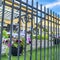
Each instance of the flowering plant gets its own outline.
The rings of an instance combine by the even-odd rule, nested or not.
[[[4,55],[8,56],[9,48],[7,48],[11,46],[10,45],[9,40],[6,40],[6,39],[2,41],[2,50],[1,54]]]
[[[24,41],[22,40],[15,40],[12,44],[12,46],[17,47],[19,46],[17,45],[22,46],[24,45]]]
[[[3,40],[3,45],[7,46],[6,51],[8,51],[6,54],[8,57],[7,53],[9,52],[9,47],[11,46],[12,47],[12,51],[13,53],[15,49],[15,47],[17,51],[19,45],[20,55],[23,50],[23,48],[25,44],[25,38],[23,37],[22,36],[21,40],[19,40],[16,38],[12,38],[12,43],[10,45],[10,39]],[[28,45],[29,44],[31,43],[31,42],[30,38],[28,37],[26,41]],[[17,56],[17,52],[15,52],[15,53]],[[14,50],[13,50],[13,49],[14,49]]]
[[[17,40],[16,38],[15,40],[12,40],[12,44],[10,44],[10,40],[3,40],[3,42],[2,41],[3,45],[7,46],[7,48],[5,48],[5,52],[3,51],[4,52],[2,55],[4,54],[5,55],[8,56],[9,48],[10,46],[12,47],[12,52],[11,52],[13,55],[14,49],[16,49],[16,51],[18,51],[17,49],[18,49],[18,44],[19,44],[20,55],[23,52],[24,41],[23,40]],[[17,52],[15,52],[15,55],[17,55]],[[3,50],[3,49],[2,49]]]
[[[18,45],[19,43],[19,46],[23,46],[24,45],[24,41],[23,40],[19,40],[15,39],[16,40],[12,40],[12,44],[10,44],[10,40],[3,40],[3,44],[7,45],[8,47],[13,46],[18,47]]]

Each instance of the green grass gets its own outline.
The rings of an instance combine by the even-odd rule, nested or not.
[[[56,59],[56,56],[60,56],[58,54],[58,50],[56,55],[56,51],[54,50],[56,50],[56,46],[55,46],[51,49],[53,50],[50,49],[52,48],[47,48],[45,49],[46,55],[45,53],[46,60],[50,60],[49,59],[51,60],[51,57],[52,57],[52,60],[57,60]],[[44,60],[44,49],[42,49],[41,53],[39,48],[38,50],[37,53],[37,60],[40,60],[40,52],[42,56],[41,55],[42,59],[43,60]],[[36,55],[35,52],[36,54],[36,50],[33,50],[32,53],[32,60],[35,60],[36,56],[35,58]],[[30,60],[30,51],[29,51],[27,52],[26,53],[26,60]],[[2,56],[2,60],[8,60],[8,57],[6,56]],[[12,55],[11,60],[17,60],[17,56],[13,56]],[[24,60],[24,55],[21,55],[20,58],[20,60]],[[51,52],[52,51],[52,56],[51,53]],[[60,50],[59,47],[58,49]]]

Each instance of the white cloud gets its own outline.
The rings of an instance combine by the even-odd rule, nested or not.
[[[46,8],[52,8],[56,6],[60,5],[60,1],[56,1],[58,2],[54,2],[46,5],[45,4]]]
[[[60,1],[60,0],[56,0],[59,1]]]
[[[60,0],[58,0],[52,3],[49,3],[42,6],[42,10],[44,11],[44,6],[47,8],[54,8],[56,6],[60,6]],[[39,8],[40,10],[40,5]]]

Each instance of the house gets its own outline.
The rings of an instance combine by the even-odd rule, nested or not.
[[[4,13],[4,24],[7,27],[8,26],[11,24],[11,7],[12,7],[12,1],[11,0],[7,0],[5,2],[6,3],[6,6],[5,6],[5,13]],[[19,17],[19,2],[17,1],[14,2],[13,26],[14,25],[14,29],[17,26],[18,27],[18,21],[19,19],[18,18]],[[26,11],[26,6],[22,5],[21,9],[22,11],[21,11],[21,23],[20,23],[21,30],[25,30],[25,25],[26,23],[25,23],[26,21],[25,21],[25,15],[26,15],[26,12],[23,11]],[[30,17],[27,19],[29,21],[27,22],[27,31],[30,31],[31,30],[32,26],[31,26],[31,14],[28,14],[28,16],[27,17]],[[51,22],[50,22],[51,21],[51,17],[49,16],[49,20],[46,20],[46,29],[48,29],[48,21],[49,21],[49,30],[51,31],[50,28],[51,28]],[[33,17],[33,29],[36,32],[36,22],[35,22],[35,16]],[[2,7],[0,7],[0,10],[1,12],[0,12],[0,18],[3,15],[1,13],[2,13]],[[28,13],[32,13],[32,10],[28,7],[28,11],[27,11]],[[56,31],[56,24],[52,23],[52,28],[54,27]],[[42,27],[44,27],[44,19],[42,19]],[[40,35],[40,26],[38,26],[38,31]],[[33,14],[36,14],[36,11],[34,9]],[[40,22],[38,22],[38,25],[40,25],[41,24],[41,21]],[[46,16],[46,19],[48,19],[48,16]],[[54,22],[56,22],[56,19],[54,19]],[[53,22],[53,18],[52,18],[52,22]],[[58,18],[55,16],[55,18]],[[0,19],[0,22],[1,22],[1,19]],[[52,31],[55,31],[52,29]],[[59,22],[60,23],[60,22]],[[10,27],[9,27],[10,28]],[[10,29],[9,30],[10,30]]]
[[[42,19],[42,25],[41,25],[43,28],[42,29],[45,27],[46,30],[48,30],[49,29],[49,32],[51,34],[51,29],[53,34],[54,33],[56,35],[56,32],[57,32],[57,35],[59,33],[60,34],[60,26],[58,25],[58,17],[57,16],[54,16],[54,18],[51,18],[50,16],[46,16],[45,22],[44,19]],[[58,32],[58,26],[59,26],[59,32]],[[40,21],[39,26],[41,24],[41,21]],[[59,24],[60,24],[60,21],[59,21]],[[48,19],[48,17],[50,18]],[[49,28],[48,28],[49,25]],[[59,20],[60,20],[60,19]],[[48,23],[49,22],[49,23]],[[45,25],[44,24],[45,24]],[[57,26],[57,27],[56,26]]]
[[[5,0],[6,6],[5,6],[4,19],[4,24],[3,25],[9,30],[10,30],[11,20],[11,13],[12,1],[10,0]],[[17,27],[15,26],[18,26],[19,16],[19,8],[18,8],[20,4],[19,3],[15,1],[14,3],[14,7],[13,20],[13,29]],[[26,11],[26,6],[22,5],[21,10],[22,8],[21,17],[21,23],[20,24],[21,30],[25,30],[25,18],[26,12],[23,11]],[[31,30],[31,14],[28,14],[28,18],[27,21],[28,19],[27,26],[27,31]],[[0,8],[0,18],[1,16],[2,18],[2,5]],[[32,13],[32,11],[29,7],[28,9],[28,13]],[[33,18],[33,29],[35,26],[35,22]],[[33,11],[33,14],[35,14],[35,11]],[[0,23],[1,21],[1,17],[0,19]]]

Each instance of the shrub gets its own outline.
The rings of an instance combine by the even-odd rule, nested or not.
[[[42,36],[42,40],[46,39],[47,40],[48,40],[48,36],[47,33],[45,38],[43,34]],[[41,35],[37,35],[37,39],[40,40]],[[36,36],[31,37],[34,39],[36,39]]]
[[[3,36],[4,38],[8,38],[8,35],[6,30],[3,30]]]

